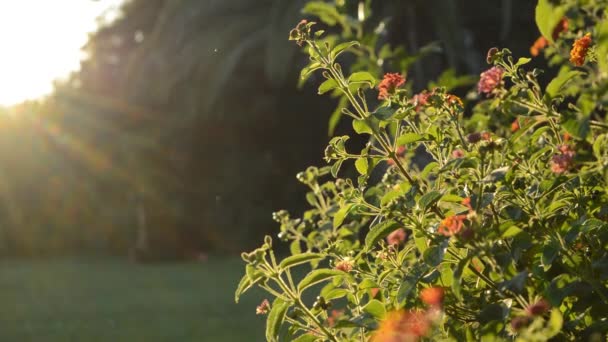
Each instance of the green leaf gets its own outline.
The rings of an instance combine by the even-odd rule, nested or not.
[[[553,43],[553,39],[552,37],[553,31],[556,26],[566,13],[567,8],[563,6],[553,6],[550,0],[539,0],[536,8],[535,15],[536,23],[541,33],[549,42]]]
[[[241,295],[242,294],[250,288],[253,284],[250,278],[246,273],[241,279],[239,283],[235,292],[235,302],[238,303]]]
[[[295,240],[290,243],[290,252],[294,255],[301,253],[301,244],[299,240]]]
[[[368,233],[365,239],[365,245],[367,249],[373,247],[377,242],[385,237],[396,229],[401,228],[400,224],[392,220],[388,220],[383,222],[372,227]]]
[[[309,334],[308,333],[299,336],[291,341],[294,342],[313,342],[317,340],[317,337],[313,336],[315,335]]]
[[[397,145],[404,145],[424,140],[428,140],[423,135],[415,133],[405,133],[397,138]]]
[[[553,262],[557,256],[559,252],[559,246],[552,242],[545,246],[544,246],[541,257],[541,262],[544,270],[547,271],[551,268]]]
[[[366,83],[370,85],[371,88],[375,85],[376,81],[375,77],[371,74],[371,73],[363,71],[359,71],[361,72],[356,72],[351,75],[350,76],[348,80],[349,83]]]
[[[392,108],[384,106],[376,109],[377,110],[373,112],[370,114],[379,120],[387,120],[389,119],[395,114],[396,110]]]
[[[332,90],[338,87],[338,83],[333,79],[327,79],[319,86],[318,90],[318,94],[320,95]]]
[[[336,58],[342,53],[351,47],[360,45],[359,42],[355,41],[350,41],[352,42],[347,42],[339,44],[331,50],[331,59],[335,59]]]
[[[353,120],[352,123],[353,128],[357,134],[373,134],[373,130],[372,129],[365,120]]]
[[[338,276],[344,275],[344,272],[338,270],[324,269],[317,269],[319,270],[314,270],[307,274],[298,285],[298,292],[302,293],[301,292],[310,287],[321,282],[332,278]]]
[[[385,316],[386,312],[386,310],[384,306],[379,300],[373,299],[363,307],[363,311],[370,314],[371,315],[377,319],[381,319]]]
[[[598,64],[599,68],[603,74],[608,74],[608,20],[602,20],[597,24],[596,31],[596,39],[597,43],[596,48],[598,59]]]
[[[407,273],[402,282],[397,292],[396,300],[401,306],[407,299],[412,290],[416,289],[416,285],[422,276],[428,271],[428,267],[424,264],[418,263]]]
[[[343,159],[339,159],[332,165],[331,169],[331,173],[334,178],[336,178],[340,169],[341,166],[344,160]]]
[[[547,328],[546,335],[543,337],[550,338],[555,336],[562,330],[563,322],[563,318],[561,313],[559,309],[555,308],[551,310],[551,312]]]
[[[273,302],[270,313],[268,315],[266,329],[266,337],[267,341],[278,341],[278,336],[280,328],[283,322],[288,309],[291,305],[291,303],[282,300],[278,298]]]
[[[512,226],[508,228],[502,235],[503,238],[510,238],[515,236],[523,232],[521,229],[516,226]]]
[[[286,258],[281,261],[279,265],[279,269],[286,269],[292,267],[309,262],[313,260],[316,260],[324,258],[324,256],[318,253],[302,253],[304,254],[293,255]]]
[[[462,300],[461,286],[462,282],[462,277],[464,269],[469,265],[470,259],[471,258],[467,257],[459,261],[458,265],[454,271],[453,277],[452,290],[453,293],[457,299]]]
[[[521,59],[520,57],[515,65],[516,67],[524,65],[530,62],[531,60],[531,58],[529,58],[521,57]]]
[[[434,190],[428,193],[427,193],[420,197],[419,202],[420,206],[424,209],[425,209],[431,206],[437,202],[442,195],[440,192]]]
[[[355,162],[355,166],[358,172],[362,175],[367,175],[368,171],[368,162],[367,158],[363,157],[359,157]]]
[[[430,266],[434,267],[440,264],[443,260],[446,248],[445,244],[441,244],[443,245],[438,245],[432,246],[425,250],[423,254],[423,261]]]
[[[339,209],[336,213],[333,218],[333,228],[337,228],[342,225],[343,222],[346,217],[350,211],[353,207],[353,203],[349,203]]]
[[[571,135],[584,140],[590,132],[590,125],[589,118],[577,119],[579,118],[573,118],[563,122],[562,127]]]
[[[555,98],[566,83],[575,77],[584,73],[574,70],[570,70],[567,68],[563,68],[558,74],[547,86],[545,91],[547,95],[551,98]]]

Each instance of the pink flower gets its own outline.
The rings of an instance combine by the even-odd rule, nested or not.
[[[560,153],[553,156],[550,164],[552,172],[559,174],[559,173],[563,173],[567,171],[571,168],[573,164],[573,160],[575,153],[567,144],[559,146]]]
[[[400,228],[390,233],[386,238],[387,243],[390,245],[399,245],[406,241],[407,237],[407,234],[403,228]]]
[[[547,312],[550,308],[550,304],[545,300],[544,299],[540,299],[539,301],[533,304],[532,304],[526,308],[526,313],[530,316],[538,316],[542,315]]]
[[[480,93],[489,94],[500,85],[504,71],[503,69],[497,66],[495,66],[480,74],[480,79],[478,85],[478,92]]]
[[[352,262],[349,260],[342,260],[335,264],[335,269],[338,270],[345,272],[349,272],[352,270],[353,266]]]
[[[464,157],[464,152],[462,150],[458,149],[452,152],[452,157],[456,158],[460,158]]]
[[[405,78],[401,74],[397,73],[386,73],[383,79],[378,86],[379,94],[377,98],[381,100],[388,99],[390,95],[394,93],[397,88],[401,86],[405,83]]]
[[[266,299],[264,299],[261,303],[261,304],[257,306],[256,311],[256,315],[262,315],[267,314],[270,308],[270,304],[268,300]]]

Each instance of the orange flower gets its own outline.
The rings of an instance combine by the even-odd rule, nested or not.
[[[442,220],[438,228],[438,233],[445,236],[452,236],[459,233],[463,227],[463,223],[466,218],[466,215],[452,215],[454,216],[449,216]]]
[[[467,197],[462,200],[462,205],[466,206],[469,210],[469,211],[473,211],[473,209],[471,205],[471,201],[470,197]]]
[[[534,43],[530,48],[530,52],[532,56],[538,56],[541,50],[547,47],[549,43],[547,39],[543,36],[540,36]],[[552,32],[552,36],[553,40],[557,39],[561,33],[568,31],[569,24],[568,19],[564,17],[560,21],[555,27]]]
[[[442,304],[444,296],[444,292],[443,288],[439,287],[429,287],[431,288],[426,288],[421,291],[420,296],[421,300],[426,304],[432,306],[439,306]]]
[[[379,288],[371,288],[370,291],[371,298],[376,298],[380,290]]]
[[[389,312],[384,320],[380,322],[380,325],[373,335],[370,341],[373,342],[413,342],[418,341],[420,337],[424,336],[428,333],[431,323],[425,312],[417,311],[407,311],[402,310]]]
[[[512,122],[511,127],[511,132],[513,132],[513,133],[519,130],[520,128],[519,121],[516,119]]]
[[[591,34],[587,33],[584,37],[577,39],[574,43],[572,49],[570,53],[570,61],[573,65],[577,66],[581,66],[583,65],[590,46],[592,43]]]
[[[539,55],[541,50],[542,50],[547,47],[549,42],[548,41],[544,36],[540,36],[533,44],[530,48],[530,54],[535,57]]]
[[[327,317],[327,322],[330,327],[333,327],[341,316],[344,314],[344,310],[331,310],[331,312],[328,318]]]
[[[401,74],[397,73],[386,73],[383,79],[378,86],[379,94],[377,98],[381,100],[388,99],[390,95],[394,93],[397,88],[401,86],[405,83],[405,78]]]

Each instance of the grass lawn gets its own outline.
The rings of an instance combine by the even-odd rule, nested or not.
[[[260,291],[254,291],[243,296],[239,304],[234,304],[234,290],[244,270],[242,262],[235,258],[225,259],[212,257],[205,263],[170,263],[150,265],[131,264],[121,259],[64,259],[45,261],[30,261],[16,260],[0,261],[0,341],[211,341],[215,342],[232,341],[264,341],[264,317],[255,316],[255,307],[262,299]]]

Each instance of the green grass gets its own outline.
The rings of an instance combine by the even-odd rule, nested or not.
[[[255,291],[242,297],[239,304],[234,304],[234,290],[244,270],[242,262],[237,259],[210,258],[206,263],[140,265],[132,264],[120,259],[67,259],[44,261],[0,261],[0,341],[211,341],[215,342],[232,341],[263,341],[264,317],[255,316],[255,307],[262,299],[261,292]]]

